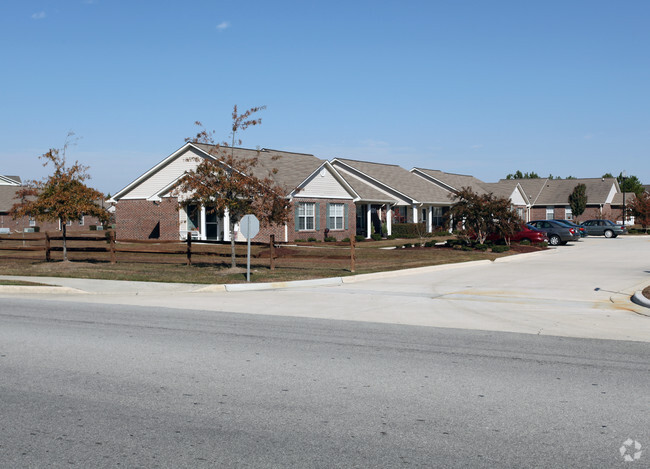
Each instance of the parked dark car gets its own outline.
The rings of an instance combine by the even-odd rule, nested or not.
[[[539,230],[546,232],[549,240],[549,244],[553,246],[564,245],[568,242],[580,239],[580,236],[574,228],[572,228],[553,220],[536,220],[534,221],[530,221],[528,224]]]
[[[602,235],[608,238],[614,238],[621,234],[625,234],[627,232],[625,227],[617,224],[610,220],[602,219],[595,219],[593,220],[587,220],[580,225],[585,228],[585,229],[589,235]]]
[[[553,219],[553,221],[556,221],[564,224],[570,227],[575,229],[581,237],[585,237],[589,235],[588,234],[585,228],[569,220],[559,219]]]
[[[511,235],[510,240],[512,242],[516,242],[527,241],[533,243],[537,243],[548,242],[548,238],[546,233],[531,226],[523,224]],[[499,241],[504,240],[502,236],[493,233],[488,236],[486,240],[493,241]]]

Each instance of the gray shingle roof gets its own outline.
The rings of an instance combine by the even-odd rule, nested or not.
[[[622,206],[623,204],[623,193],[616,193],[613,198],[612,203],[613,206]],[[625,195],[625,202],[626,206],[636,199],[636,194],[633,192],[626,192]]]
[[[399,166],[386,164],[336,158],[335,162],[337,161],[358,171],[406,196],[411,199],[421,203],[446,204],[450,203],[449,192],[431,183],[426,181],[422,178]],[[351,184],[353,188],[357,187]]]
[[[339,173],[344,180],[349,184],[359,196],[361,202],[380,203],[396,203],[397,201],[389,195],[377,189],[373,186],[340,170]]]
[[[14,198],[18,190],[20,190],[22,186],[4,185],[0,185],[0,213],[7,213],[11,208],[18,200]]]
[[[253,175],[260,178],[271,177],[278,186],[282,187],[289,193],[294,189],[322,165],[326,161],[309,154],[295,153],[266,149],[259,150],[239,148],[232,148],[235,158],[258,158],[258,163],[252,170]],[[210,154],[220,160],[220,155],[214,146],[203,144],[195,144],[195,146]],[[221,150],[231,151],[231,148],[221,146]],[[278,171],[273,172],[274,168]]]
[[[588,204],[605,204],[612,187],[616,182],[615,178],[552,179],[541,178],[534,179],[519,179],[513,180],[501,179],[499,183],[506,181],[515,183],[519,183],[533,205],[567,205],[569,196],[573,191],[576,185],[581,184],[585,184]]]
[[[430,177],[435,179],[448,186],[453,190],[457,191],[463,188],[468,187],[478,194],[486,193],[484,186],[486,183],[473,176],[443,172],[444,171],[421,168],[415,168],[413,169],[421,172]]]
[[[579,179],[545,180],[545,184],[541,193],[535,204],[540,205],[566,205],[568,202],[568,198],[578,184],[585,184],[586,188],[587,204],[602,204],[606,203],[609,193],[610,194],[612,187],[616,182],[615,178],[590,178],[588,179]]]
[[[493,194],[494,196],[502,198],[510,198],[517,186],[519,181],[517,180],[500,180],[499,182],[493,183],[484,183],[483,188],[488,192]]]

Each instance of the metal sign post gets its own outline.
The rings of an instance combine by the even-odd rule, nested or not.
[[[249,214],[244,216],[241,220],[240,225],[240,231],[247,240],[247,282],[250,282],[250,255],[251,239],[256,236],[259,232],[259,221],[253,214]]]

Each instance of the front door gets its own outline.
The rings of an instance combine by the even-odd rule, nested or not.
[[[206,231],[205,235],[207,240],[219,240],[219,220],[216,211],[211,211],[208,209],[206,209]]]

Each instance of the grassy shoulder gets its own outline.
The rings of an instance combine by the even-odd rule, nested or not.
[[[16,280],[6,280],[0,279],[0,286],[56,286],[58,285],[53,285],[35,282]]]
[[[254,246],[252,250],[251,267],[251,282],[277,282],[343,276],[480,260],[492,260],[496,258],[541,249],[533,246],[515,246],[509,251],[502,253],[455,249],[447,247],[420,247],[420,240],[395,239],[389,240],[358,242],[355,251],[355,273],[351,272],[351,265],[349,244],[316,242],[276,248],[275,270],[270,269],[269,246]],[[58,258],[45,263],[41,253],[0,251],[0,270],[6,275],[69,277],[96,279],[206,284],[241,283],[246,281],[246,245],[237,245],[237,268],[230,268],[229,246],[219,245],[206,245],[192,255],[192,265],[186,265],[186,256],[176,252],[160,253],[165,245],[155,247],[158,252],[146,253],[119,252],[116,264],[111,264],[106,253],[69,252],[70,262],[63,262]],[[446,240],[433,238],[439,242]]]

